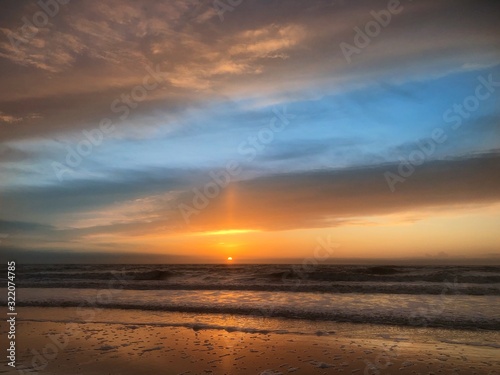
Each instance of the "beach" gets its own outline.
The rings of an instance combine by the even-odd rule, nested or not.
[[[121,374],[326,374],[498,374],[500,370],[500,268],[484,266],[343,266],[327,265],[305,268],[295,265],[25,265],[19,268],[15,312],[15,369],[2,357],[4,374],[78,374],[82,375]]]
[[[497,374],[500,367],[499,346],[500,333],[491,331],[479,332],[475,331],[344,323],[308,322],[275,318],[258,318],[228,315],[200,315],[129,310],[57,308],[19,307],[17,370],[3,370],[4,373],[15,374],[157,374],[388,374]],[[182,323],[188,317],[199,322],[189,327]],[[81,314],[94,317],[86,321],[76,318]],[[289,325],[290,330],[278,329]]]

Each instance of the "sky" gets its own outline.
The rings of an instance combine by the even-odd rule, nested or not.
[[[234,262],[333,262],[394,261],[500,263],[500,48],[499,3],[495,1],[431,0],[352,1],[334,0],[152,1],[84,1],[8,1],[0,17],[0,257],[25,262],[169,262],[180,263],[225,262],[230,255]]]

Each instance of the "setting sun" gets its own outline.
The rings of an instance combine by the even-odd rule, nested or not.
[[[232,261],[233,259],[230,255],[227,259],[228,261]]]

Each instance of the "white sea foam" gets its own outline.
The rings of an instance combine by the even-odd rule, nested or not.
[[[18,289],[18,304],[27,306],[78,307],[126,309],[187,312],[198,313],[215,313],[321,320],[418,326],[438,326],[460,328],[477,328],[500,330],[500,296],[442,295],[366,294],[303,293],[250,291],[200,290],[131,290],[53,289],[35,288],[33,289]]]

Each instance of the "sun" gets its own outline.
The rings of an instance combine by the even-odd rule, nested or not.
[[[233,259],[230,255],[227,259],[228,261],[232,261]]]

